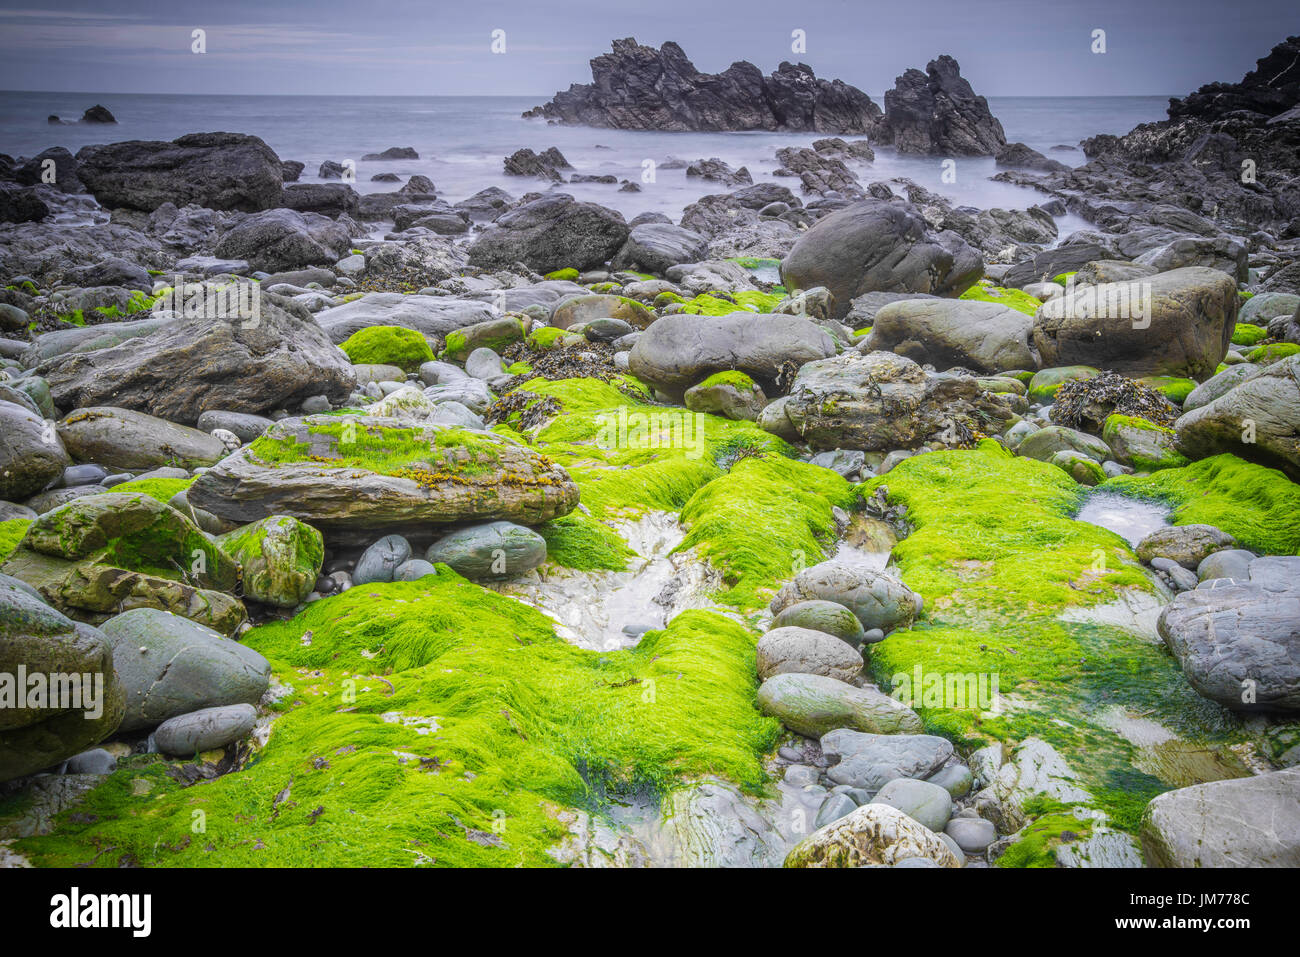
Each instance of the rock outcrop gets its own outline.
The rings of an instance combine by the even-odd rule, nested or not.
[[[969,82],[961,76],[958,62],[950,56],[943,55],[927,64],[926,73],[911,68],[897,78],[893,89],[884,95],[885,117],[871,133],[872,143],[895,146],[900,152],[933,155],[994,155],[1007,143],[1001,123],[991,113],[984,97],[975,94]]]

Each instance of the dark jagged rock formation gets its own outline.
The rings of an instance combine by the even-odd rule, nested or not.
[[[1293,36],[1278,45],[1265,57],[1257,61],[1256,69],[1246,74],[1240,83],[1215,82],[1205,85],[1183,99],[1171,99],[1168,112],[1171,119],[1190,117],[1210,121],[1222,119],[1235,112],[1248,111],[1270,117],[1289,111],[1300,102],[1300,36]]]
[[[877,124],[882,112],[865,93],[841,81],[818,79],[808,65],[783,62],[776,72],[765,78],[757,67],[746,61],[737,62],[718,75],[699,72],[678,44],[667,41],[658,51],[629,38],[613,42],[613,52],[590,60],[594,83],[573,85],[546,104],[523,114],[562,123],[621,129],[676,131],[777,130],[867,134]]]
[[[872,142],[894,146],[903,153],[963,155],[993,155],[1007,143],[1001,124],[991,113],[984,97],[976,95],[968,81],[961,76],[958,61],[945,54],[927,65],[926,73],[911,68],[896,79],[895,87],[884,95],[885,117],[872,133]]]

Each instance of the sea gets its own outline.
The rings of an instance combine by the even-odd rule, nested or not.
[[[37,92],[0,92],[0,153],[28,157],[55,145],[75,151],[85,145],[128,140],[170,140],[190,132],[224,131],[257,134],[284,160],[299,160],[306,168],[299,182],[316,182],[322,160],[354,161],[356,190],[363,193],[396,189],[400,184],[370,180],[377,173],[422,174],[433,180],[438,196],[453,203],[491,185],[516,195],[549,188],[542,180],[505,175],[502,159],[522,147],[558,147],[578,173],[613,176],[638,183],[640,192],[621,192],[618,185],[570,183],[557,187],[581,199],[618,209],[628,218],[652,210],[678,220],[684,207],[704,194],[726,191],[719,183],[686,177],[684,169],[661,168],[665,160],[719,157],[734,167],[747,166],[755,182],[772,181],[797,189],[797,180],[773,177],[779,147],[809,145],[824,134],[749,132],[647,132],[553,125],[520,115],[549,97],[192,95]],[[988,100],[1011,142],[1020,141],[1072,167],[1085,161],[1079,141],[1099,133],[1123,134],[1139,123],[1164,119],[1169,97],[995,97]],[[889,148],[877,148],[875,162],[854,168],[863,184],[903,176],[964,206],[1024,208],[1042,200],[1037,192],[990,179],[998,170],[991,157],[959,158],[946,170],[941,158],[901,155]],[[119,121],[115,126],[48,124],[50,114],[74,120],[95,103],[105,105]],[[419,160],[363,161],[360,157],[396,146],[416,149]],[[1057,219],[1062,236],[1087,224],[1071,215]]]

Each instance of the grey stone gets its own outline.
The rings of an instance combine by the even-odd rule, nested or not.
[[[203,709],[169,719],[158,726],[153,735],[156,746],[162,753],[179,757],[190,756],[200,752],[221,748],[248,735],[256,723],[257,713],[255,708],[247,703]]]

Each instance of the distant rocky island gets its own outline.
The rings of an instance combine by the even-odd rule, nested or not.
[[[776,72],[766,77],[749,61],[737,61],[719,75],[699,72],[678,44],[666,41],[658,51],[629,38],[613,42],[613,52],[590,60],[594,83],[572,85],[545,104],[522,115],[565,124],[621,129],[667,131],[739,131],[758,130],[869,135],[872,142],[896,147],[900,152],[926,154],[993,155],[1007,143],[1001,124],[960,73],[958,62],[947,54],[929,63],[925,72],[911,68],[896,79],[895,87],[885,95],[884,112],[866,93],[842,81],[817,78],[809,65],[782,62]]]

